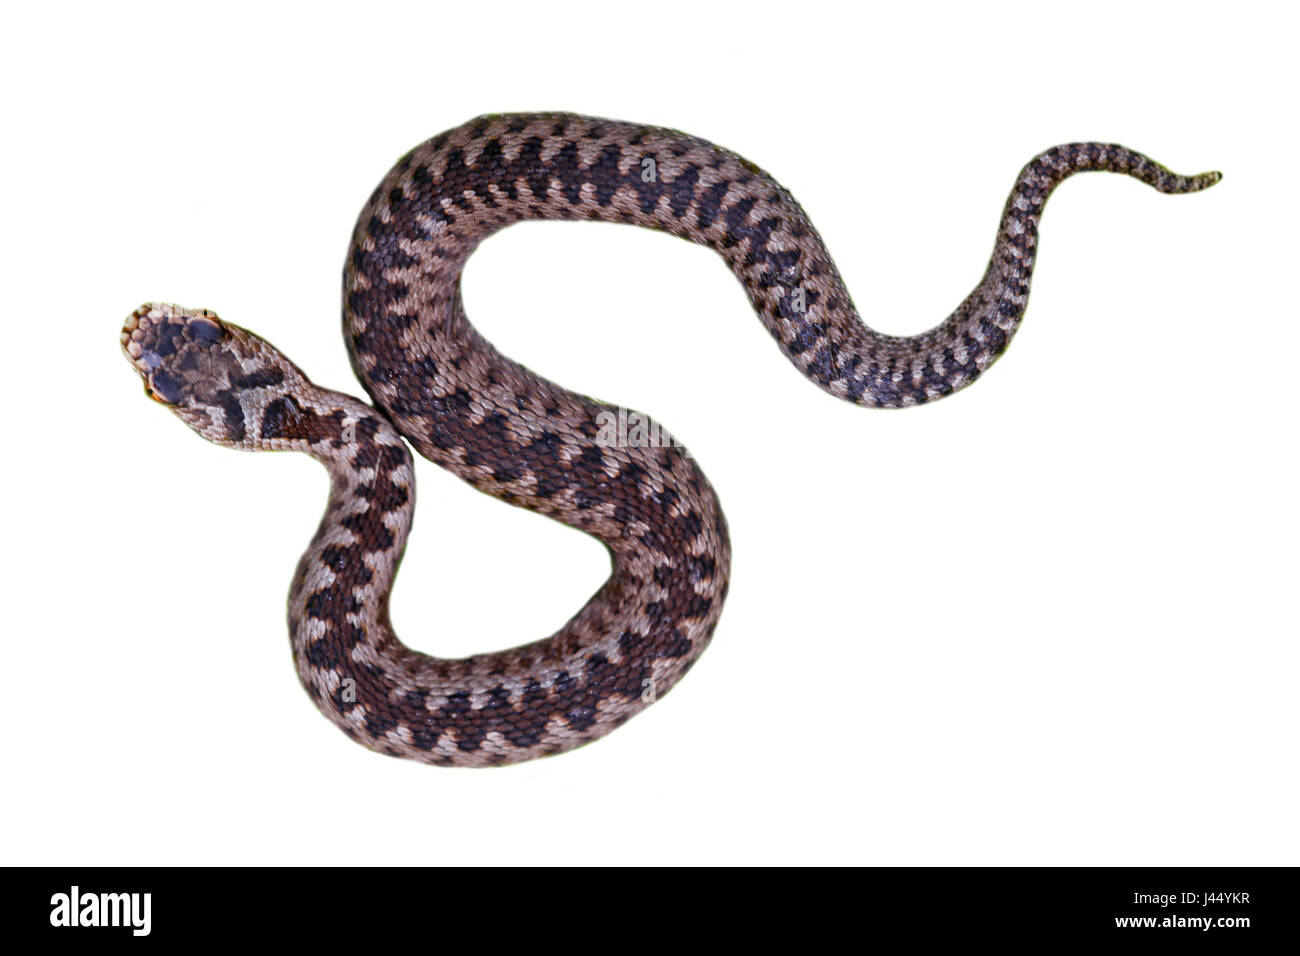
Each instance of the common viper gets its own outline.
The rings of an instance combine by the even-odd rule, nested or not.
[[[951,315],[928,332],[904,337],[875,333],[862,322],[826,249],[802,208],[771,176],[731,151],[674,130],[565,114],[487,115],[439,135],[405,155],[374,190],[356,225],[344,272],[343,325],[353,367],[373,404],[314,386],[292,362],[262,339],[207,312],[150,303],[133,312],[121,334],[122,345],[149,392],[203,437],[232,448],[303,450],[326,465],[332,481],[327,513],[293,576],[288,624],[299,677],[320,710],[357,742],[380,752],[443,765],[505,764],[565,751],[604,735],[671,689],[705,650],[718,621],[728,584],[729,546],[726,524],[714,491],[692,458],[648,420],[620,418],[620,408],[568,391],[499,353],[468,321],[459,295],[463,265],[484,237],[526,219],[603,220],[658,229],[712,247],[737,275],[761,320],[797,369],[832,395],[863,405],[898,407],[934,401],[971,383],[1005,351],[1025,312],[1041,214],[1051,190],[1074,172],[1097,170],[1125,173],[1169,194],[1195,192],[1218,182],[1218,172],[1183,177],[1124,147],[1086,142],[1049,148],[1024,166],[1007,201],[985,277]],[[453,660],[431,657],[404,646],[389,625],[388,597],[413,517],[415,481],[407,444],[495,498],[547,515],[600,538],[612,553],[613,573],[593,598],[556,635],[508,650]]]

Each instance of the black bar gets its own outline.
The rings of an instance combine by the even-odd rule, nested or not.
[[[853,945],[887,940],[1062,944],[1081,942],[1243,947],[1289,945],[1299,938],[1295,869],[1134,868],[842,869],[817,873],[763,872],[721,874],[680,870],[622,870],[606,874],[428,869],[367,869],[180,868],[152,869],[38,868],[8,870],[12,891],[5,895],[6,928],[94,943],[112,936],[146,946],[145,940],[243,941],[283,931],[299,944],[357,941],[371,947],[443,925],[448,930],[487,930],[498,940],[488,950],[561,945],[555,934],[577,932],[598,949],[621,937],[628,945],[693,946],[703,943],[691,928],[699,919],[713,933],[749,935],[799,931],[811,950],[832,931],[849,933]],[[449,940],[431,936],[426,949],[441,949]],[[612,938],[598,926],[622,927]],[[70,925],[116,921],[118,926]]]

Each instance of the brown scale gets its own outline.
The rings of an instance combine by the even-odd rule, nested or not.
[[[733,153],[676,131],[562,114],[485,116],[439,136],[407,154],[376,189],[359,218],[344,274],[344,330],[354,368],[375,406],[312,385],[296,366],[262,339],[211,314],[164,305],[142,306],[123,328],[123,346],[151,394],[209,440],[235,448],[302,450],[323,462],[331,475],[330,505],[293,579],[288,620],[299,677],[320,709],[354,739],[377,751],[443,765],[497,765],[565,751],[607,733],[668,691],[699,657],[713,634],[727,589],[729,546],[722,510],[705,476],[679,447],[602,446],[599,415],[619,409],[565,390],[498,353],[465,317],[458,284],[465,261],[484,237],[527,218],[623,221],[663,231],[715,248],[738,277],[761,320],[796,367],[831,394],[868,406],[899,407],[931,401],[969,385],[1007,348],[1026,307],[1041,211],[1052,189],[1075,171],[1105,170],[1129,174],[1166,193],[1194,192],[1219,181],[1217,172],[1184,178],[1119,145],[1075,144],[1050,148],[1024,167],[1008,200],[985,277],[951,316],[930,331],[909,337],[882,336],[863,324],[817,232],[795,200],[765,172]],[[414,468],[404,441],[483,491],[594,534],[610,548],[612,576],[575,617],[551,637],[504,651],[451,660],[422,655],[399,642],[388,619],[388,598],[414,512]]]

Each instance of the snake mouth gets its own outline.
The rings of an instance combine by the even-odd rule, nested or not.
[[[120,333],[120,341],[123,349],[134,364],[135,358],[131,353],[130,347],[133,335],[140,327],[140,320],[147,315],[155,307],[151,304],[145,304],[135,310],[125,321]]]
[[[151,370],[160,363],[161,359],[154,350],[148,347],[147,336],[152,321],[147,317],[156,308],[151,304],[145,304],[133,312],[124,323],[120,335],[120,341],[123,352],[134,369],[143,381],[146,393],[151,397],[155,394],[148,384]]]
[[[158,398],[158,392],[150,384],[153,375],[163,363],[166,347],[162,344],[172,339],[167,334],[166,326],[176,307],[163,304],[146,303],[135,310],[124,322],[120,335],[121,346],[128,360],[143,381],[146,394],[151,398]]]

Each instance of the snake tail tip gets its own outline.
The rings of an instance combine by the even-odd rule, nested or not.
[[[1154,185],[1159,191],[1167,193],[1195,193],[1212,187],[1222,180],[1223,174],[1216,170],[1185,176],[1175,176]]]

